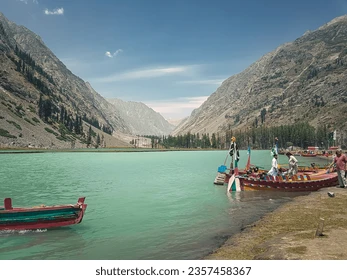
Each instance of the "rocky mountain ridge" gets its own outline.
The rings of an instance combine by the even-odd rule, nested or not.
[[[291,124],[301,121],[306,121],[315,127],[319,124],[326,124],[331,129],[338,129],[342,138],[347,131],[346,117],[347,101],[346,79],[347,69],[347,16],[341,16],[333,20],[314,31],[307,32],[301,37],[292,42],[281,45],[273,51],[265,55],[242,72],[227,79],[221,85],[198,109],[194,110],[189,118],[174,130],[173,135],[180,135],[188,133],[223,133],[227,130],[246,129],[256,125],[277,126],[283,124]]]
[[[107,99],[108,102],[114,106],[122,119],[126,120],[131,134],[136,135],[154,135],[158,136],[163,135],[168,135],[174,130],[175,126],[171,124],[161,115],[141,102],[125,101],[118,99],[114,98],[112,99]]]
[[[173,129],[171,125],[160,120],[158,125],[156,121],[142,122],[141,131],[138,131],[130,118],[123,119],[117,107],[109,103],[87,83],[72,73],[45,45],[41,38],[33,32],[6,19],[4,15],[0,13],[0,111],[0,143],[4,146],[12,145],[22,147],[31,146],[33,142],[35,147],[69,147],[73,141],[77,147],[84,147],[90,139],[93,145],[98,141],[96,133],[92,132],[92,137],[88,140],[88,127],[92,126],[94,131],[99,131],[103,138],[108,137],[107,146],[132,146],[121,139],[112,139],[118,136],[113,132],[119,132],[123,134],[139,134],[146,131],[150,134],[156,132],[159,136]],[[143,112],[153,111],[152,109],[143,107]],[[36,118],[39,122],[31,121]]]

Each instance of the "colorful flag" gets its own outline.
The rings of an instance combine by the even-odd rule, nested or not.
[[[250,159],[251,153],[250,146],[248,146],[247,155],[248,153],[248,158],[246,166],[246,170],[249,170],[250,168]]]

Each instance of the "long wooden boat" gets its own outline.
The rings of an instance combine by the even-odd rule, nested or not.
[[[272,176],[266,174],[268,173],[264,172],[241,173],[233,177],[233,171],[225,174],[223,185],[227,185],[230,187],[229,180],[237,180],[241,191],[254,190],[288,191],[316,191],[322,188],[336,186],[338,185],[338,177],[336,172],[326,171],[329,169],[308,167],[306,168],[300,168],[298,174],[290,177],[288,175]],[[229,188],[228,191],[232,191]]]
[[[318,155],[314,153],[301,153],[301,156],[304,157],[315,157]]]
[[[81,223],[88,204],[84,203],[86,197],[81,197],[76,204],[72,204],[51,206],[44,206],[44,205],[27,208],[13,208],[11,198],[4,198],[4,207],[0,207],[0,230],[22,230],[45,229],[56,227],[66,226]]]
[[[249,152],[248,162],[245,169],[241,170],[237,169],[237,161],[235,156],[234,159],[234,169],[227,169],[225,165],[220,166],[216,177],[214,183],[218,185],[227,185],[227,191],[261,190],[282,191],[301,192],[316,191],[325,187],[338,186],[338,177],[336,172],[331,172],[330,168],[322,168],[313,164],[309,167],[299,167],[297,174],[290,177],[287,175],[282,175],[285,169],[281,168],[282,170],[279,176],[269,176],[267,170],[263,170],[255,166],[250,165],[250,154]],[[316,156],[316,154],[303,153],[302,155]]]
[[[300,192],[316,191],[322,188],[335,186],[338,185],[338,178],[336,173],[312,174],[300,174],[295,175],[290,178],[287,176],[253,176],[245,177],[239,176],[241,190],[263,190],[295,192]]]

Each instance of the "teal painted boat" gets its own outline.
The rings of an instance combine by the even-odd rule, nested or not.
[[[44,229],[56,227],[67,226],[80,223],[82,220],[88,204],[84,204],[85,197],[78,198],[77,204],[72,204],[49,206],[41,205],[28,208],[16,208],[12,207],[12,202],[11,198],[4,198],[4,207],[0,207],[0,230],[23,230]]]

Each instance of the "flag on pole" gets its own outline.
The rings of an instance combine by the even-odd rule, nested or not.
[[[251,150],[249,145],[247,150],[248,158],[246,166],[246,170],[249,170],[250,168],[250,162]]]
[[[241,191],[241,187],[240,180],[238,177],[239,173],[238,166],[238,162],[239,158],[238,151],[236,144],[236,138],[234,137],[232,137],[232,149],[233,153],[232,155],[232,159],[234,162],[234,172],[230,178],[229,179],[228,186],[227,188],[228,192],[237,191]]]
[[[238,166],[238,158],[237,151],[236,142],[235,143],[236,139],[236,138],[233,139],[235,139],[233,142],[234,142],[234,167],[235,167],[234,169],[234,173],[235,175],[239,175]]]

